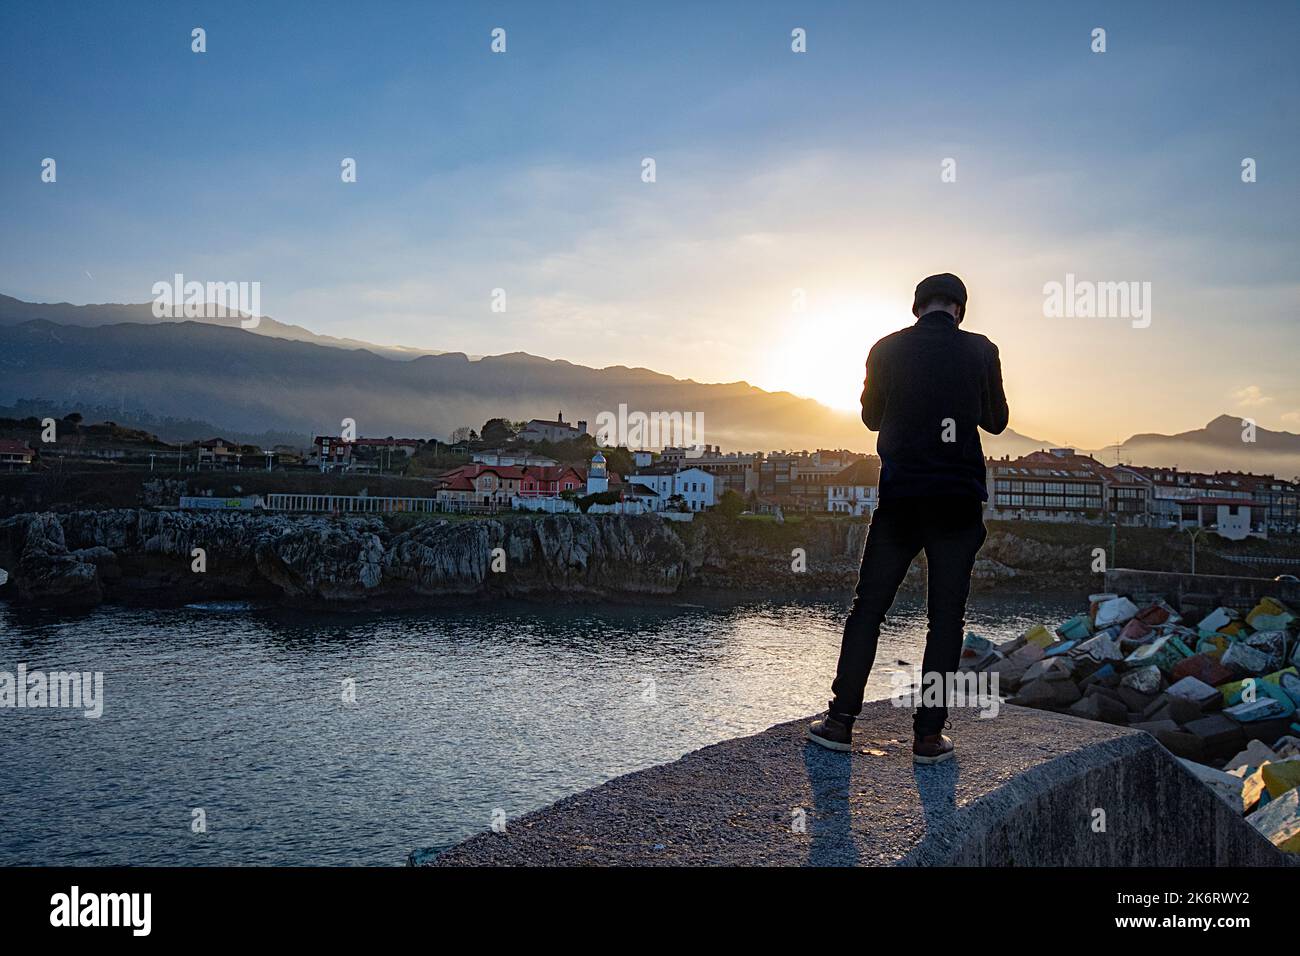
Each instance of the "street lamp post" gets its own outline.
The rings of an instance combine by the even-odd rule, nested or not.
[[[1197,527],[1186,529],[1191,540],[1191,574],[1196,575],[1196,543],[1199,537],[1204,533],[1204,529]]]

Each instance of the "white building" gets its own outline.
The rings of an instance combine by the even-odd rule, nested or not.
[[[515,466],[520,467],[529,466],[544,467],[559,464],[555,459],[545,456],[524,451],[509,451],[496,449],[473,453],[471,458],[473,462],[491,466]]]
[[[1261,509],[1253,508],[1253,502],[1233,498],[1200,497],[1179,500],[1180,513],[1179,530],[1197,527],[1210,529],[1228,540],[1239,541],[1248,537],[1267,538],[1267,529]]]
[[[552,514],[562,513],[569,514],[577,514],[582,513],[578,504],[571,500],[556,497],[534,498],[514,497],[512,501],[512,509],[517,511],[538,512]],[[609,504],[591,504],[586,513],[592,515],[612,514],[632,516],[655,512],[646,498],[635,497]],[[691,515],[682,515],[684,519]]]
[[[659,466],[637,472],[628,477],[628,482],[642,485],[655,491],[657,496],[655,507],[661,511],[673,510],[675,503],[669,499],[679,496],[684,503],[686,510],[700,513],[716,504],[714,476],[701,469],[692,467],[678,471],[672,466]]]
[[[1215,526],[1218,534],[1227,539],[1237,541],[1242,540],[1252,535],[1251,506],[1244,504],[1233,505],[1221,503],[1216,506],[1216,522]]]
[[[857,517],[871,517],[878,504],[879,462],[872,459],[862,459],[837,472],[829,481],[827,488],[827,512],[847,514]]]
[[[556,443],[578,438],[587,433],[587,421],[579,421],[575,424],[565,422],[561,411],[555,420],[544,420],[536,419],[530,420],[518,436],[524,441],[532,443],[547,441]]]

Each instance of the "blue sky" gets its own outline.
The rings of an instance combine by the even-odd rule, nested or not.
[[[1297,186],[1300,7],[1293,3],[989,4],[779,3],[221,4],[5,4],[0,15],[0,210],[0,291],[35,301],[149,301],[152,284],[177,272],[203,280],[261,282],[263,312],[328,334],[482,354],[521,350],[593,365],[640,365],[701,381],[748,381],[852,405],[870,342],[909,321],[910,288],[927,272],[958,271],[972,290],[967,325],[1000,343],[1017,431],[1095,447],[1135,431],[1192,429],[1222,411],[1254,417],[1264,426],[1300,431]],[[1092,280],[1152,282],[1152,326],[1138,330],[1122,319],[1044,318],[1042,286],[1069,273]],[[1242,157],[1258,160],[1258,183],[1240,182]],[[58,160],[58,183],[40,182],[42,158]],[[340,182],[341,158],[357,159],[358,182]],[[492,28],[507,29],[507,53],[489,52]],[[808,53],[790,52],[792,28],[807,29]],[[190,30],[206,29],[208,52],[191,53]],[[506,289],[507,313],[490,312],[491,289]],[[1092,28],[1107,29],[1107,52],[1089,50]],[[940,162],[956,158],[957,182],[940,182]],[[640,181],[642,158],[656,159],[657,182]],[[791,312],[792,289],[804,289],[807,310]]]

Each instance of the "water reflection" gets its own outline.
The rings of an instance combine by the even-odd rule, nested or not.
[[[73,615],[0,607],[0,670],[13,671],[20,660],[32,669],[104,671],[105,712],[98,721],[60,710],[0,711],[0,787],[0,864],[400,864],[413,846],[448,845],[489,826],[497,809],[512,817],[620,774],[679,757],[690,750],[823,708],[838,649],[843,604],[758,602],[733,607],[498,604],[455,611],[379,614],[327,613],[222,603],[167,610],[104,608]],[[1036,622],[1061,620],[1073,610],[1073,598],[978,597],[968,626],[991,636],[1009,636]],[[924,637],[924,613],[915,600],[900,602],[883,636],[868,696],[885,696],[897,660],[917,662]],[[810,828],[835,826],[835,781],[827,779],[824,798],[831,810],[810,820]],[[208,832],[190,831],[195,807],[206,813]],[[355,704],[344,700],[345,681],[355,685]]]

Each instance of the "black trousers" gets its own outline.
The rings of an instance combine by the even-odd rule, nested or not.
[[[964,615],[974,560],[986,537],[981,502],[973,497],[906,497],[883,500],[872,517],[853,603],[846,620],[830,709],[833,714],[855,718],[861,710],[865,688],[875,658],[881,625],[914,558],[924,549],[928,567],[928,630],[922,674],[951,674],[958,668],[964,632]],[[914,717],[914,731],[923,736],[941,731],[947,718],[947,707],[918,707]]]

